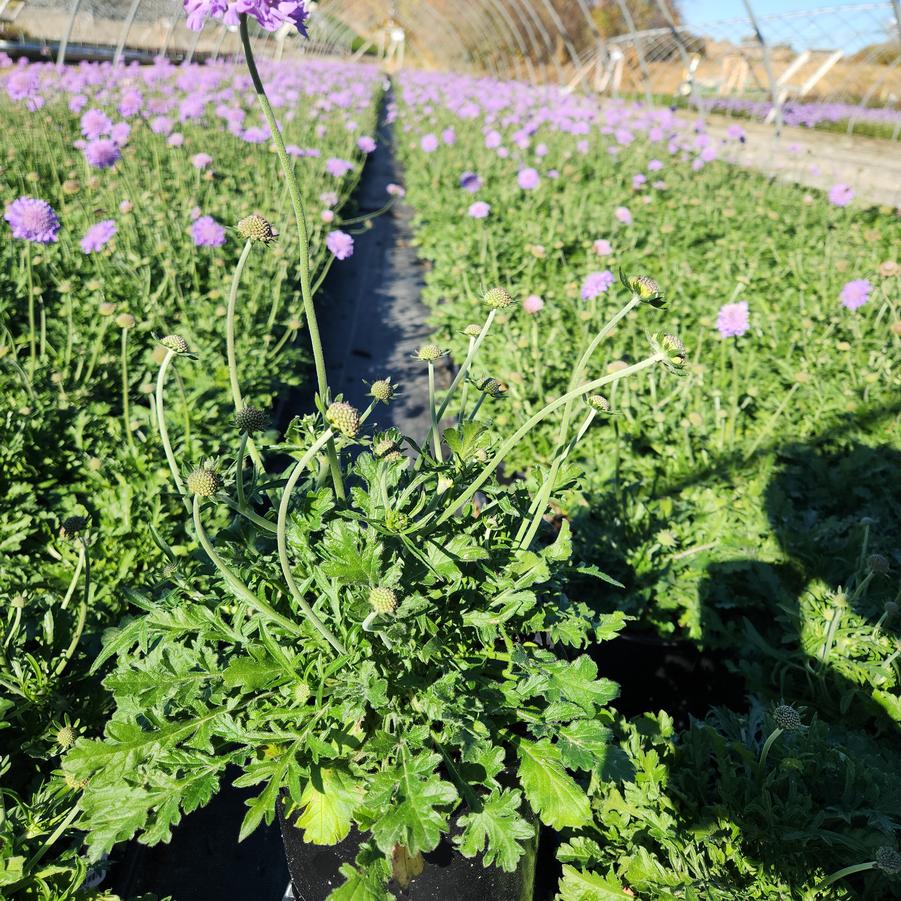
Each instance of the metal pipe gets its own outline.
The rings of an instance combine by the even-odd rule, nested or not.
[[[114,55],[113,60],[113,66],[117,67],[121,61],[127,39],[139,7],[142,0],[133,0],[126,17]]]
[[[71,38],[75,20],[81,4],[81,0],[73,0],[69,20],[58,50],[57,59],[57,66],[60,67],[64,66],[68,44]]]
[[[742,0],[756,37],[762,49],[764,67],[769,84],[775,115],[775,135],[777,139],[781,136],[783,125],[782,106],[771,62],[768,46],[761,31],[751,4],[750,0]]]

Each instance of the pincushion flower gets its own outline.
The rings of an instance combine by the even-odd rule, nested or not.
[[[129,139],[131,131],[131,126],[125,121],[114,123],[109,130],[109,137],[114,143],[121,147],[125,145]]]
[[[623,224],[630,225],[633,221],[632,214],[628,208],[622,206],[615,208],[614,214],[616,219]]]
[[[84,149],[84,155],[88,163],[93,167],[101,169],[111,168],[121,157],[120,148],[112,139],[101,138],[89,142]]]
[[[81,131],[82,135],[89,140],[93,140],[109,134],[112,127],[112,121],[101,109],[93,108],[86,111],[82,116],[80,121]]]
[[[329,233],[326,238],[326,245],[329,251],[340,261],[346,260],[352,256],[354,251],[354,239],[348,234],[340,230],[336,230]]]
[[[370,136],[364,135],[359,138],[357,142],[358,148],[364,153],[369,154],[374,152],[377,148],[377,142]]]
[[[476,193],[482,186],[482,182],[477,173],[467,171],[462,173],[459,180],[460,187],[471,193]]]
[[[738,302],[723,305],[718,314],[716,327],[723,338],[739,337],[745,334],[749,328],[749,311],[747,302]]]
[[[389,183],[386,187],[386,192],[391,196],[402,198],[406,193],[405,189],[401,186],[393,183]]]
[[[841,305],[848,309],[852,310],[857,309],[865,304],[869,300],[869,296],[873,286],[868,279],[858,279],[847,282],[843,287],[840,293],[840,299]]]
[[[604,256],[611,255],[613,252],[612,247],[609,241],[605,239],[598,239],[593,244],[593,251],[599,256]]]
[[[475,219],[484,219],[490,214],[491,206],[487,203],[483,201],[477,201],[470,206],[468,210],[468,215]]]
[[[518,173],[517,180],[520,187],[524,190],[533,190],[539,186],[540,182],[540,177],[538,172],[533,168],[529,167],[523,169]]]
[[[83,252],[87,254],[99,252],[117,233],[117,227],[114,220],[103,220],[90,227],[80,241],[80,245]]]
[[[427,153],[431,153],[438,149],[439,143],[437,136],[433,134],[429,133],[422,138],[420,144],[422,150]]]
[[[329,158],[326,163],[326,172],[330,175],[337,178],[341,178],[353,169],[353,164],[345,160],[338,158]]]
[[[35,243],[46,245],[56,242],[61,225],[59,218],[49,203],[43,200],[25,196],[12,201],[7,207],[4,218],[11,228],[13,237]]]
[[[846,184],[840,183],[833,186],[830,190],[828,196],[829,201],[834,205],[840,207],[848,206],[855,196],[851,187]]]
[[[581,290],[581,298],[587,300],[592,299],[607,291],[615,283],[615,278],[612,272],[608,270],[591,273],[586,277]]]
[[[239,0],[239,2],[225,2],[225,0],[184,0],[187,27],[193,31],[199,31],[203,29],[205,21],[210,18],[219,19],[229,26],[239,25],[239,14],[243,13],[254,19],[264,31],[274,32],[287,23],[294,26],[306,38],[306,21],[308,14],[303,0]]]
[[[539,295],[528,295],[523,301],[523,308],[527,314],[534,315],[541,311],[544,306],[544,301]]]
[[[205,153],[199,152],[201,153],[194,154],[191,158],[191,162],[194,167],[199,170],[202,170],[208,167],[212,162],[212,157]]]
[[[212,217],[207,215],[198,218],[192,223],[191,234],[195,246],[202,247],[218,247],[224,245],[226,240],[225,228]]]

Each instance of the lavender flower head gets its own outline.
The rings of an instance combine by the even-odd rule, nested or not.
[[[622,223],[627,225],[631,225],[633,221],[632,214],[628,208],[621,206],[615,209],[614,214],[617,220]]]
[[[612,247],[609,241],[605,239],[599,239],[593,242],[593,251],[599,256],[607,256],[613,253]]]
[[[354,241],[352,237],[344,231],[336,230],[329,233],[326,238],[326,245],[329,251],[340,261],[346,260],[352,256],[354,251]]]
[[[306,38],[306,21],[308,14],[303,0],[239,0],[239,2],[226,2],[226,0],[184,0],[187,27],[194,31],[202,30],[206,19],[211,18],[222,20],[226,25],[235,26],[239,24],[239,13],[245,13],[257,21],[260,27],[269,32],[275,32],[283,25],[290,23]]]
[[[523,169],[518,173],[517,180],[520,187],[524,190],[533,190],[539,186],[540,182],[540,177],[538,172],[533,168],[529,167]]]
[[[583,284],[581,292],[581,297],[586,300],[593,299],[606,292],[615,282],[615,278],[612,272],[608,270],[591,273],[586,278]]]
[[[529,295],[522,301],[523,308],[525,312],[531,315],[534,315],[541,311],[544,307],[544,301],[539,295]]]
[[[89,142],[84,150],[84,155],[88,163],[93,167],[101,169],[111,168],[121,157],[120,147],[112,139],[101,138]]]
[[[43,200],[25,196],[12,201],[7,207],[4,218],[11,228],[14,238],[21,239],[44,245],[55,243],[61,226],[60,220],[50,204]]]
[[[90,227],[80,241],[80,245],[83,252],[87,254],[99,252],[113,237],[117,232],[118,229],[114,220],[103,220]]]
[[[858,279],[847,282],[843,287],[840,293],[840,297],[841,305],[848,309],[853,310],[857,309],[863,305],[869,300],[869,296],[873,286],[868,279]]]
[[[195,246],[202,247],[218,247],[224,245],[226,240],[225,228],[209,215],[199,217],[192,223],[191,234]]]
[[[739,337],[745,334],[749,328],[749,311],[747,302],[738,302],[722,305],[717,318],[716,327],[723,338]]]
[[[483,201],[477,201],[468,207],[468,214],[471,218],[478,219],[482,219],[487,218],[491,210],[491,206],[487,203]]]
[[[462,173],[459,180],[460,187],[471,193],[476,193],[482,186],[482,181],[476,172],[467,171]]]
[[[830,190],[828,196],[829,201],[834,205],[840,207],[848,206],[855,196],[851,187],[846,184],[840,183],[833,186]]]
[[[427,153],[431,153],[437,150],[439,146],[439,142],[437,136],[431,133],[429,133],[422,138],[420,144],[422,150]]]

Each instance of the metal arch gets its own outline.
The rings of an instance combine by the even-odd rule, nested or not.
[[[634,20],[629,10],[625,0],[616,0],[622,13],[631,37],[639,62],[639,67],[642,73],[645,85],[645,94],[648,105],[653,105],[650,74],[641,41],[636,30]]]
[[[888,78],[893,71],[901,65],[901,53],[900,51],[891,64],[887,64],[882,67],[886,70],[882,75],[881,78],[875,79],[861,99],[857,107],[862,108],[867,106],[870,99],[876,91]],[[855,114],[849,118],[848,127],[846,133],[851,136],[858,118]],[[897,126],[893,129],[892,140],[894,141],[898,139],[901,126]],[[901,29],[898,34],[901,35]]]
[[[782,107],[770,56],[769,48],[761,31],[750,0],[743,0],[751,25],[762,50],[764,67],[769,85],[771,97],[775,112],[775,134],[777,139],[781,134],[783,124]]]
[[[126,42],[133,23],[142,0],[132,0],[132,2],[120,33],[113,59],[113,66],[117,67],[121,62]]]
[[[603,61],[606,62],[609,58],[606,38],[601,32],[588,7],[586,0],[577,0],[577,4],[582,12],[597,43]]]
[[[552,63],[556,71],[558,82],[564,82],[564,77],[559,61],[556,56],[556,48],[551,40],[550,35],[543,22],[536,12],[531,0],[511,0],[515,3],[520,3],[537,28],[544,41],[547,52],[547,57]],[[536,56],[536,63],[540,57]],[[545,74],[547,64],[545,62]]]
[[[532,48],[533,55],[532,60],[536,66],[540,63],[541,51],[539,41],[527,17],[536,18],[530,0],[504,0],[512,6],[524,28]],[[553,49],[546,31],[538,19],[538,26],[545,40],[545,46],[552,55]],[[537,83],[539,79],[533,78],[533,82]]]
[[[692,75],[690,58],[682,34],[678,28],[674,17],[669,7],[667,0],[657,0],[657,4],[667,21],[676,44],[685,70],[688,74],[691,98],[696,108],[701,121],[706,124],[706,118],[697,88],[696,80]]]
[[[508,9],[498,0],[486,0],[484,1],[490,3],[493,7],[505,21],[520,51],[523,64],[527,72],[527,76],[524,80],[537,84],[537,80],[530,53],[522,34],[516,25]]]
[[[504,45],[508,43],[510,35],[501,30],[495,18],[489,14],[485,17],[479,15],[473,4],[463,3],[461,8],[469,18],[476,40],[476,46],[483,47],[485,42],[478,38],[479,34],[484,34],[484,29],[486,25],[492,29],[497,40],[497,45]],[[495,54],[488,54],[495,79],[500,79],[502,73],[495,60]],[[479,12],[485,13],[484,5],[478,4]]]
[[[551,0],[542,0],[543,4],[547,10],[564,44],[573,66],[578,67],[580,61],[578,53],[566,28]]]

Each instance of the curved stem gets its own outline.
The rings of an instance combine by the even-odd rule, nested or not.
[[[185,488],[172,448],[165,421],[164,392],[166,373],[173,359],[176,355],[175,351],[168,349],[159,370],[156,388],[156,402],[157,424],[167,461],[178,491],[189,513],[191,512],[191,505],[186,495]]]
[[[824,888],[845,877],[875,868],[877,862],[873,861],[853,865],[840,869],[824,879],[817,888]]]
[[[86,546],[84,542],[80,540],[79,545],[79,554],[74,573],[61,606],[62,611],[67,609],[75,590],[79,578],[86,559]]]
[[[30,242],[26,242],[25,250],[27,273],[28,307],[29,337],[29,377],[33,380],[35,370],[37,354],[36,347],[36,333],[35,324],[33,270],[31,248]]]
[[[242,432],[240,437],[239,448],[236,463],[236,488],[238,499],[239,510],[243,511],[246,506],[246,501],[244,485],[244,462],[248,436],[246,432]]]
[[[429,407],[431,423],[429,433],[432,440],[435,458],[438,462],[442,462],[443,458],[441,447],[441,440],[435,394],[435,376],[434,361],[428,360],[428,375]]]
[[[292,492],[299,478],[320,449],[331,441],[333,434],[330,428],[320,437],[295,465],[285,486],[279,506],[276,536],[280,563],[285,580],[295,601],[309,620],[320,633],[339,654],[346,655],[347,651],[341,643],[319,618],[309,605],[297,587],[291,570],[287,552],[287,543],[286,530],[288,509]]]
[[[222,501],[234,511],[256,525],[258,527],[271,534],[276,533],[276,525],[272,522],[247,507],[241,508],[240,504],[224,494],[221,494],[216,497]]]
[[[309,234],[302,202],[292,162],[288,156],[281,133],[256,65],[249,36],[246,13],[240,14],[240,34],[249,73],[262,110],[270,130],[286,182],[295,217],[300,246],[300,256],[299,260],[301,291],[314,360],[319,395],[322,403],[327,405],[329,401],[329,391],[324,357],[311,288],[311,279],[309,245]],[[334,441],[330,440],[328,444],[329,464],[336,494],[342,501],[346,495]]]
[[[82,636],[86,620],[90,590],[90,559],[86,552],[86,546],[82,540],[82,548],[84,552],[84,586],[81,602],[79,606],[78,618],[75,631],[69,645],[63,655],[62,659],[54,672],[55,678],[61,676],[72,657]]]
[[[470,341],[468,352],[453,380],[438,411],[438,421],[443,417],[457,387],[465,377],[480,346],[487,334],[497,314],[497,309],[491,309],[479,334],[475,339]]]
[[[527,422],[503,443],[493,458],[482,470],[476,479],[451,503],[446,507],[445,511],[435,522],[439,525],[451,517],[460,506],[468,501],[488,479],[512,448],[533,428],[558,408],[576,398],[592,392],[605,385],[633,375],[662,361],[666,356],[662,353],[656,353],[639,363],[591,381],[559,397],[534,414]]]
[[[199,542],[233,594],[238,600],[242,601],[257,614],[278,624],[295,636],[303,636],[303,630],[294,622],[280,614],[264,601],[259,598],[234,574],[215,549],[206,532],[200,519],[200,497],[195,495],[193,502],[192,514]]]
[[[759,762],[760,769],[764,768],[771,748],[775,742],[783,732],[782,728],[776,727],[768,737],[763,746]]]

